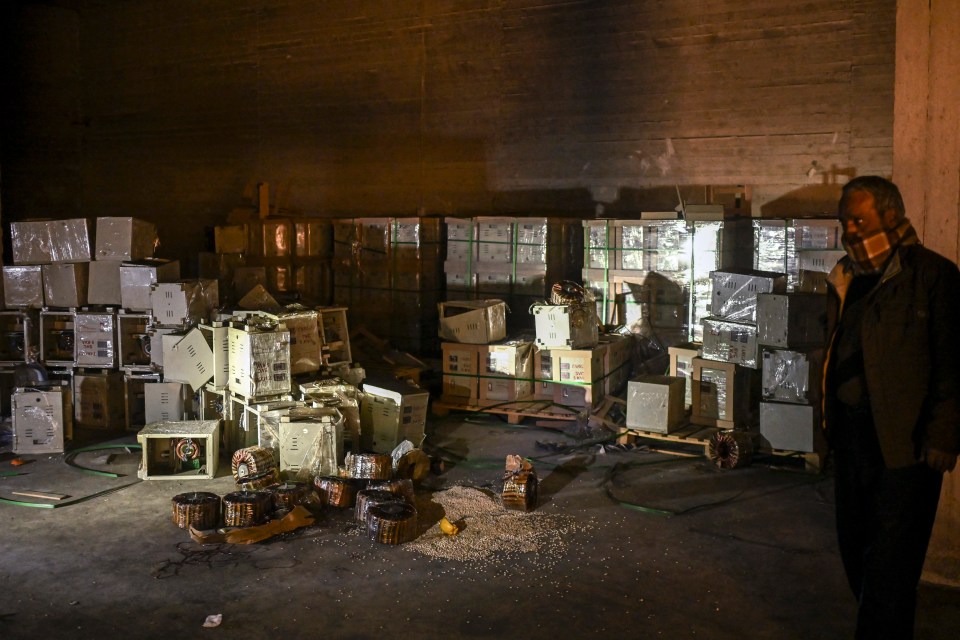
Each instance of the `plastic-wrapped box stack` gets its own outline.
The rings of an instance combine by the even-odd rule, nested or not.
[[[787,294],[759,294],[757,310],[758,341],[762,347],[762,380],[759,413],[760,432],[763,446],[770,449],[795,451],[811,453],[824,450],[819,425],[820,389],[825,339],[826,294],[796,292]]]
[[[334,304],[347,307],[351,326],[355,328],[364,326],[379,338],[384,339],[399,349],[413,353],[439,353],[436,305],[441,301],[443,241],[440,218],[368,218],[335,220],[333,224],[334,244]]]
[[[757,303],[759,293],[783,293],[786,289],[786,275],[779,273],[745,269],[733,269],[712,272],[711,316],[703,319],[702,357],[693,359],[693,387],[691,423],[728,428],[744,426],[754,421],[755,392],[760,364],[757,336]]]
[[[446,280],[447,300],[482,299],[493,298],[504,300],[511,311],[506,321],[511,334],[533,329],[533,318],[525,312],[533,303],[549,297],[554,282],[577,279],[582,263],[582,229],[579,223],[559,218],[533,217],[478,217],[474,218],[446,218],[446,260],[443,265]]]
[[[787,291],[826,293],[825,277],[844,254],[841,242],[842,229],[837,219],[790,218],[786,219],[766,219],[753,221],[754,237],[754,269],[777,271],[787,274]]]
[[[242,298],[257,284],[264,286],[271,294],[282,297],[296,295],[313,305],[330,305],[332,298],[333,278],[332,274],[333,238],[331,220],[309,217],[270,217],[237,224],[220,225],[215,228],[215,253],[201,254],[200,259],[200,277],[220,279],[223,299],[232,303]]]
[[[666,214],[648,214],[648,219],[585,221],[583,282],[597,297],[598,314],[606,324],[624,324],[636,333],[655,338],[660,345],[667,346],[701,338],[700,321],[709,314],[710,292],[710,271],[736,266],[744,261],[740,256],[749,240],[749,222],[738,218],[724,219],[722,214],[691,214],[682,220]]]

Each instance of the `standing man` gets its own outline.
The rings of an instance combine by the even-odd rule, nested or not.
[[[916,593],[939,500],[943,474],[954,469],[960,445],[960,301],[960,272],[954,263],[922,246],[906,215],[901,194],[893,183],[877,176],[861,176],[845,184],[838,208],[846,254],[828,276],[828,346],[824,386],[824,425],[835,456],[836,511],[839,547],[846,575],[858,602],[856,638],[913,638]]]

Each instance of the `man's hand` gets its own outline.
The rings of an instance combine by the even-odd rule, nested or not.
[[[957,460],[957,454],[950,453],[940,450],[931,448],[927,448],[924,453],[924,459],[929,466],[937,472],[944,473],[952,471],[955,467]]]

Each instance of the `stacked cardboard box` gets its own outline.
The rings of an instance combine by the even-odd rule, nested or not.
[[[838,220],[831,218],[818,219],[810,218],[789,218],[754,220],[754,268],[761,270],[778,271],[787,274],[787,290],[825,293],[825,277],[844,254],[841,241],[842,229]]]
[[[494,299],[479,301],[454,301],[439,303],[439,336],[445,341],[441,343],[443,400],[454,403],[480,404],[482,387],[481,370],[492,368],[487,360],[490,344],[499,343],[506,337],[506,306],[503,301]],[[498,377],[505,375],[501,372]]]
[[[526,313],[532,304],[549,297],[552,284],[564,280],[576,280],[581,267],[582,233],[580,225],[564,219],[540,217],[479,217],[475,218],[446,218],[446,259],[444,269],[448,300],[499,298],[504,300],[512,311],[508,318],[508,331],[516,333],[533,328],[533,317]]]
[[[441,301],[443,240],[440,218],[367,218],[335,220],[333,224],[334,246],[334,304],[348,307],[350,323],[356,328],[364,326],[399,349],[415,353],[439,353],[438,327],[436,312],[437,304]]]

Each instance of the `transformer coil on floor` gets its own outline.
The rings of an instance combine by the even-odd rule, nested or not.
[[[272,487],[281,483],[280,473],[278,469],[274,468],[259,475],[238,480],[237,485],[238,489],[242,491],[264,491]]]
[[[289,510],[296,506],[304,504],[310,500],[311,487],[305,483],[285,483],[272,486],[266,490],[271,494],[273,509],[276,511],[285,510]]]
[[[504,476],[504,483],[501,495],[504,508],[513,510],[530,511],[536,508],[538,500],[538,479],[536,473],[531,471],[522,471],[518,472],[507,472]]]
[[[405,499],[399,494],[384,490],[367,488],[359,491],[356,498],[355,516],[357,521],[361,523],[366,523],[368,511],[373,506],[389,502],[403,501]]]
[[[716,433],[711,437],[708,443],[708,457],[718,468],[727,469],[739,468],[749,464],[752,452],[752,437],[748,432],[733,430],[723,430]]]
[[[172,522],[182,529],[188,529],[192,526],[199,530],[214,529],[219,525],[221,510],[221,499],[217,494],[206,492],[190,492],[177,495],[172,498]]]
[[[371,540],[385,544],[397,545],[413,540],[417,535],[417,513],[415,508],[406,502],[392,501],[371,506],[367,512],[366,526],[368,535]]]
[[[386,491],[397,494],[409,503],[413,504],[415,500],[415,493],[414,484],[412,480],[405,478],[378,481],[370,481],[367,485],[366,489],[374,489]]]
[[[348,457],[348,463],[347,467],[348,475],[352,478],[379,480],[386,480],[392,478],[393,468],[393,461],[391,455],[387,454],[374,454],[362,453],[353,455]]]
[[[335,507],[346,508],[354,506],[359,484],[356,480],[349,478],[344,478],[332,476],[320,476],[314,479],[314,485],[319,495],[321,504]]]
[[[258,446],[252,446],[235,451],[231,460],[231,467],[234,479],[239,483],[245,479],[261,476],[278,466],[272,449]]]
[[[229,527],[247,527],[262,523],[267,519],[272,509],[272,498],[270,493],[259,491],[239,491],[227,494],[223,498],[224,524]]]

